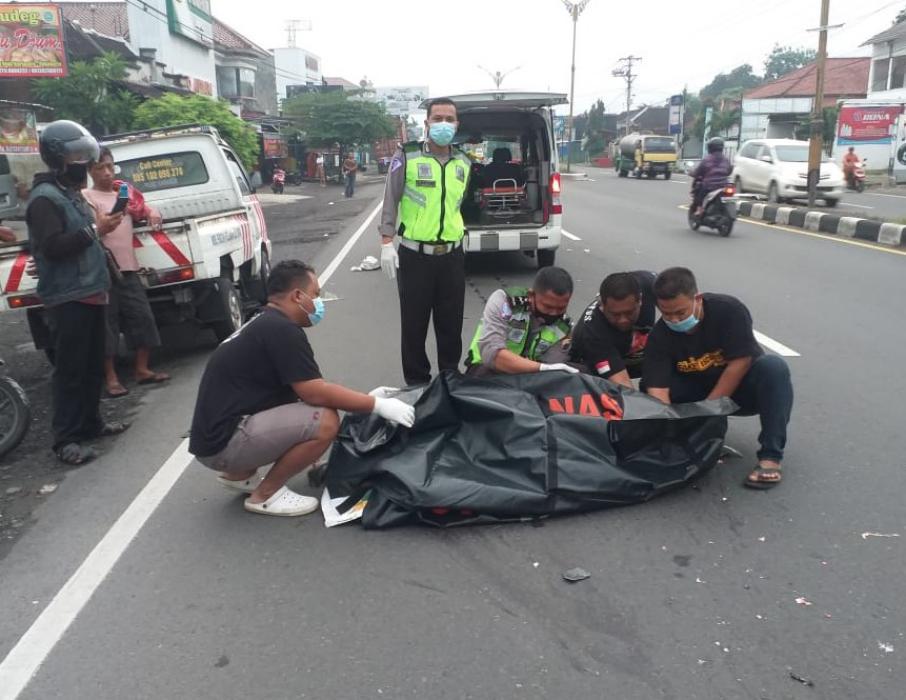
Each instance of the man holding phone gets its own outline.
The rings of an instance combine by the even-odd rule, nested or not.
[[[134,376],[137,384],[153,384],[170,380],[170,375],[150,370],[149,363],[151,349],[160,346],[161,342],[155,320],[138,272],[139,266],[133,245],[134,222],[147,220],[156,229],[162,222],[159,212],[145,203],[139,192],[130,186],[115,179],[115,166],[112,153],[107,147],[101,147],[99,159],[89,168],[93,186],[83,192],[98,221],[108,217],[116,225],[102,237],[102,243],[111,253],[121,274],[111,286],[108,310],[105,349],[105,376],[107,397],[116,398],[129,393],[118,377],[114,362],[121,330],[126,337],[127,345],[135,354]]]

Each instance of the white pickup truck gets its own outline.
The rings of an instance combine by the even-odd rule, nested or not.
[[[271,247],[261,206],[238,158],[213,127],[194,125],[143,131],[106,137],[100,142],[111,149],[119,171],[117,177],[133,184],[145,197],[146,202],[160,211],[164,222],[161,231],[137,226],[133,243],[155,317],[160,326],[191,321],[212,329],[221,341],[240,327],[247,313],[266,300],[265,282],[270,268]],[[0,246],[0,311],[27,309],[35,346],[45,348],[48,340],[39,310],[41,302],[35,295],[37,281],[27,273],[29,254],[26,241]]]

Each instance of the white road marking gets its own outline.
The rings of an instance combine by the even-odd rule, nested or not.
[[[863,195],[879,197],[885,197],[906,199],[906,195],[901,195],[882,193],[878,193],[865,192]]]
[[[874,207],[863,205],[856,204],[846,201],[840,201],[839,204],[845,207],[852,207],[866,209],[873,209]]]
[[[569,232],[564,229],[561,229],[561,231],[562,235],[569,239],[573,241],[578,241],[582,240],[581,238]]]
[[[0,700],[16,700],[32,679],[46,659],[116,564],[119,559],[194,459],[188,451],[189,440],[184,439],[129,505],[10,651],[0,664]],[[326,283],[381,209],[378,204],[318,278],[321,285]]]
[[[800,353],[765,335],[756,330],[755,329],[754,334],[757,341],[763,346],[779,355],[786,357],[801,357]]]

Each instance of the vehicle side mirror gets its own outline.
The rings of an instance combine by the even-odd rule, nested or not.
[[[760,157],[760,161],[770,164],[774,163],[773,162],[773,158],[769,155],[764,155]]]

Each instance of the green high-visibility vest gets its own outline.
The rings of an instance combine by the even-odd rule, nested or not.
[[[542,326],[529,343],[532,315],[528,297],[528,289],[523,287],[512,287],[505,290],[512,314],[508,322],[509,327],[506,342],[506,349],[518,355],[537,362],[551,348],[569,335],[571,328],[570,318],[565,317],[550,325]],[[466,364],[470,366],[482,364],[479,345],[483,325],[480,320],[470,346]]]
[[[456,148],[452,149],[450,159],[443,165],[431,154],[425,152],[421,142],[409,142],[403,148],[406,161],[405,187],[399,206],[400,232],[405,238],[420,242],[459,242],[464,234],[464,224],[460,208],[466,193],[470,174],[471,162],[466,155]]]

